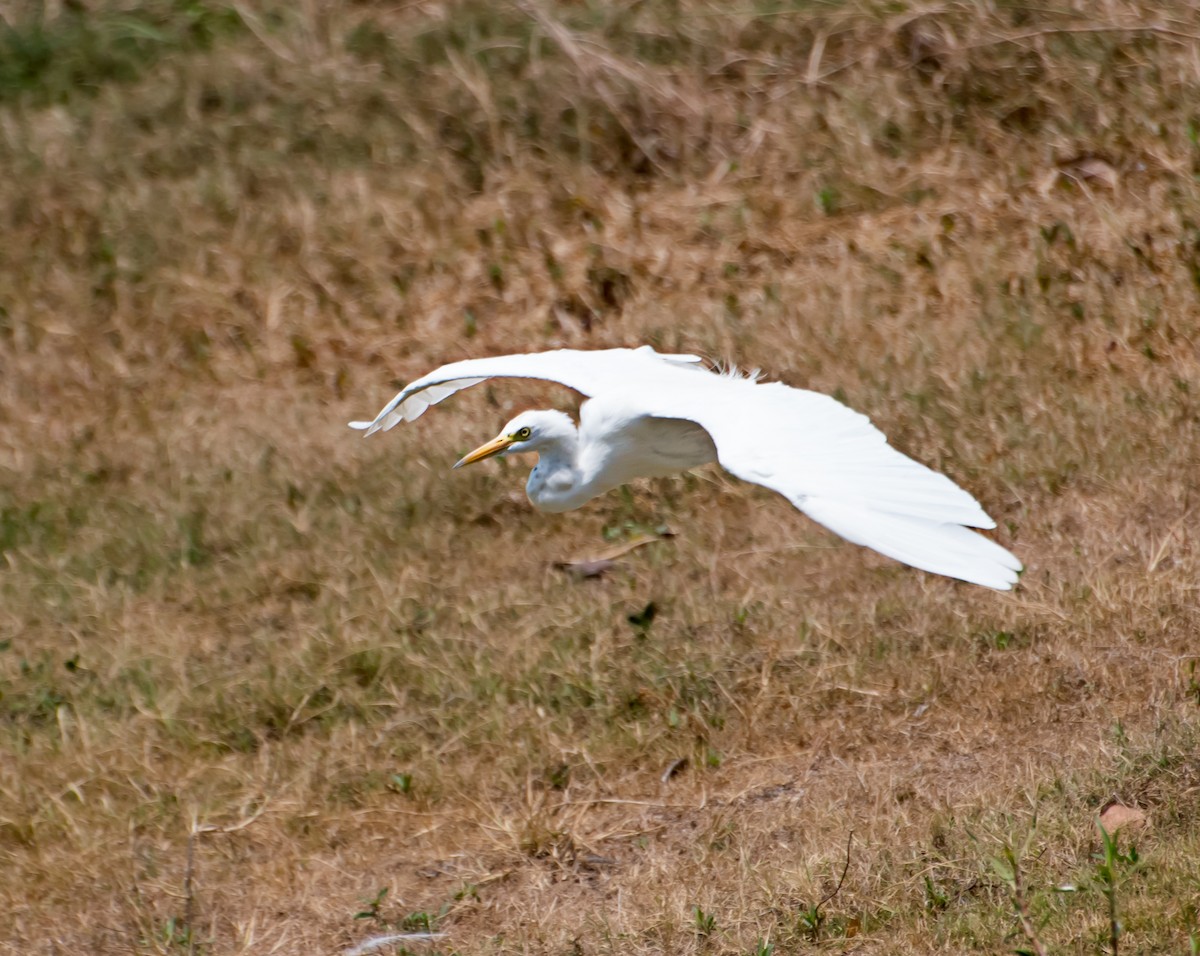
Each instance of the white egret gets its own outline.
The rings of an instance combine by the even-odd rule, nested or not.
[[[413,419],[457,391],[495,377],[531,378],[560,383],[585,395],[577,428],[569,416],[559,411],[527,411],[512,419],[496,438],[462,458],[455,467],[503,454],[537,453],[539,458],[527,482],[527,496],[538,509],[550,512],[568,511],[634,478],[671,475],[715,460],[736,477],[776,490],[805,514],[848,540],[927,571],[1001,590],[1011,589],[1023,567],[1013,554],[970,528],[992,529],[996,526],[974,498],[947,478],[895,450],[868,418],[824,394],[702,368],[696,355],[660,355],[647,346],[638,349],[562,350],[474,359],[447,364],[408,385],[370,422],[351,422],[351,427],[373,433]]]

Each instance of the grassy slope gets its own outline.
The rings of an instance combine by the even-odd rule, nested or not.
[[[1186,3],[1106,3],[1105,22],[1161,29],[1089,33],[1093,4],[1034,13],[964,4],[706,4],[227,7],[215,2],[116,3],[39,22],[12,15],[0,85],[0,672],[0,944],[18,952],[327,952],[393,926],[444,931],[436,950],[471,952],[999,952],[1026,945],[994,857],[1028,842],[1021,873],[1034,930],[1051,952],[1103,952],[1111,930],[1096,876],[1094,815],[1112,796],[1148,812],[1138,867],[1120,866],[1125,952],[1183,953],[1198,930],[1196,501],[1200,282],[1200,77]],[[534,385],[489,386],[386,438],[359,441],[341,423],[373,412],[397,384],[447,359],[511,350],[648,342],[763,367],[773,378],[837,393],[878,422],[901,448],[955,476],[984,502],[1029,568],[1018,593],[1003,596],[929,577],[834,541],[768,494],[712,472],[628,489],[563,518],[531,515],[518,467],[446,468],[521,405],[565,398]],[[574,582],[551,565],[662,523],[679,535],[633,553],[606,579]],[[653,602],[649,627],[626,620]]]

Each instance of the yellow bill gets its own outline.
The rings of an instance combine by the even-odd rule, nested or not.
[[[464,456],[452,467],[456,469],[491,457],[503,451],[513,444],[515,439],[509,436],[501,435],[488,442]]]

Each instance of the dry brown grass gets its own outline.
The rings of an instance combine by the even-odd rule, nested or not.
[[[47,13],[48,66],[0,76],[0,705],[0,946],[17,953],[333,953],[375,933],[433,928],[445,937],[409,951],[571,953],[997,953],[1028,946],[993,858],[1028,841],[1021,872],[1031,924],[1049,952],[1107,952],[1109,916],[1095,881],[1096,813],[1112,796],[1148,812],[1138,871],[1122,873],[1123,952],[1177,953],[1196,948],[1200,705],[1195,478],[1200,464],[1200,42],[1189,2],[1078,2],[1055,10],[964,3],[660,4],[191,4],[127,2]],[[448,465],[524,403],[569,401],[549,388],[498,385],[466,393],[413,426],[364,443],[342,423],[373,412],[398,384],[446,360],[505,351],[644,343],[760,366],[773,378],[843,395],[909,452],[954,476],[982,500],[1029,569],[1015,595],[994,594],[912,571],[833,540],[769,494],[712,472],[631,488],[562,518],[532,514],[516,466],[449,474]],[[679,535],[633,552],[605,579],[576,582],[552,564],[663,523]],[[19,10],[2,14],[28,46],[33,28]],[[627,620],[653,602],[649,626]]]

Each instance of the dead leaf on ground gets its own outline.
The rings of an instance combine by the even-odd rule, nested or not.
[[[1119,173],[1113,165],[1104,159],[1094,156],[1084,156],[1064,164],[1061,168],[1064,174],[1080,180],[1099,183],[1106,186],[1110,189],[1115,189],[1119,184]]]
[[[599,577],[609,570],[616,566],[616,562],[611,560],[599,559],[595,560],[579,560],[555,562],[554,566],[569,573],[578,578],[594,578]]]
[[[674,536],[674,532],[667,530],[657,534],[642,534],[612,547],[595,556],[578,558],[555,562],[554,567],[580,578],[592,578],[599,577],[617,565],[616,559],[642,546]]]
[[[1114,165],[1101,157],[1092,155],[1083,155],[1061,161],[1043,177],[1039,185],[1039,192],[1046,196],[1061,180],[1092,185],[1101,185],[1115,191],[1120,184],[1120,174]]]
[[[1148,821],[1147,815],[1141,810],[1118,803],[1114,801],[1108,804],[1099,815],[1099,822],[1110,835],[1115,833],[1122,828],[1127,828],[1131,830],[1141,830]]]
[[[1097,156],[1077,156],[1059,162],[1038,181],[1038,192],[1047,197],[1057,185],[1069,183],[1106,186],[1114,191],[1121,183],[1121,175],[1113,164]]]

